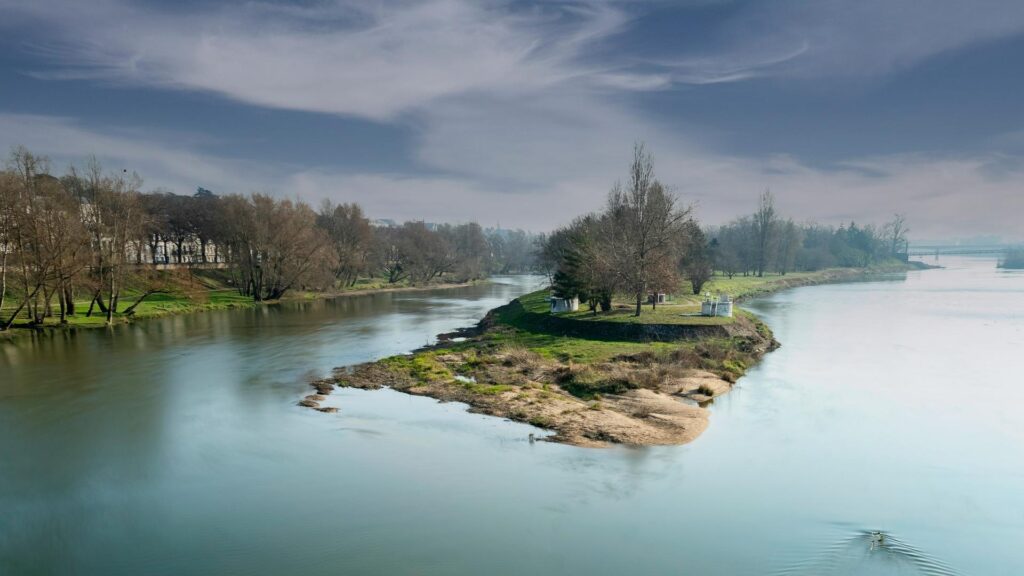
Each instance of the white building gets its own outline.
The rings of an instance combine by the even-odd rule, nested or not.
[[[579,302],[578,297],[564,298],[554,296],[549,297],[550,303],[550,310],[552,314],[573,311],[577,311],[579,307]]]
[[[706,293],[705,298],[702,303],[701,314],[704,316],[733,317],[733,303],[728,295],[722,294],[717,300],[711,297],[710,293]]]

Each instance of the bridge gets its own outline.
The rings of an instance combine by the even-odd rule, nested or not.
[[[919,246],[911,246],[907,252],[908,257],[921,256],[932,256],[936,257],[948,255],[950,256],[959,255],[1003,255],[1011,250],[1024,248],[1007,245],[923,245]]]

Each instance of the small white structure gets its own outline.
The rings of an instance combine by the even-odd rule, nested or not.
[[[653,304],[663,304],[667,302],[667,297],[665,293],[658,292],[649,294],[648,299],[648,303]]]
[[[706,316],[733,317],[733,303],[728,295],[722,294],[717,300],[711,297],[710,293],[706,293],[701,308],[701,315]]]
[[[579,307],[579,302],[578,297],[566,298],[552,296],[549,298],[550,302],[550,310],[552,314],[564,312],[577,311]]]

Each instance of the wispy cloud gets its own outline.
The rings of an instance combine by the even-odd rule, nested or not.
[[[477,92],[528,94],[562,82],[587,80],[587,73],[572,63],[586,46],[621,28],[627,17],[606,4],[548,5],[517,9],[503,3],[450,0],[369,3],[341,0],[303,8],[260,3],[235,4],[196,12],[161,12],[136,8],[111,0],[82,3],[40,0],[29,4],[0,1],[11,21],[31,21],[50,30],[49,41],[39,42],[36,49],[59,64],[59,68],[37,73],[49,78],[87,78],[210,92],[262,106],[388,119],[448,96]]]
[[[715,31],[716,45],[702,48],[699,54],[684,55],[661,64],[674,71],[676,80],[683,83],[700,84],[743,80],[755,77],[774,76],[805,78],[859,78],[885,75],[908,68],[937,55],[980,43],[1024,33],[1024,4],[1015,0],[980,0],[969,2],[954,0],[934,0],[927,2],[902,2],[890,0],[821,0],[817,1],[779,0],[771,2],[750,2]]]

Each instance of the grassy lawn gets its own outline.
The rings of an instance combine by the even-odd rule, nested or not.
[[[731,323],[734,319],[682,316],[683,311],[692,309],[691,305],[660,306],[653,314],[647,305],[639,318],[631,317],[632,310],[615,310],[594,315],[586,311],[553,315],[549,313],[548,290],[540,290],[526,295],[495,311],[497,323],[512,329],[499,329],[488,332],[488,339],[495,344],[526,348],[548,358],[583,363],[606,361],[617,356],[647,352],[666,352],[680,348],[680,342],[650,342],[624,337],[616,327],[625,324],[666,324],[702,326]],[[728,341],[723,338],[723,345]]]
[[[826,279],[828,270],[813,272],[793,272],[785,275],[773,274],[764,277],[748,276],[735,276],[731,279],[724,275],[716,275],[703,286],[702,292],[709,292],[714,295],[721,293],[727,294],[738,299],[773,292],[791,283]],[[697,302],[701,300],[700,296],[689,294],[684,296]]]

